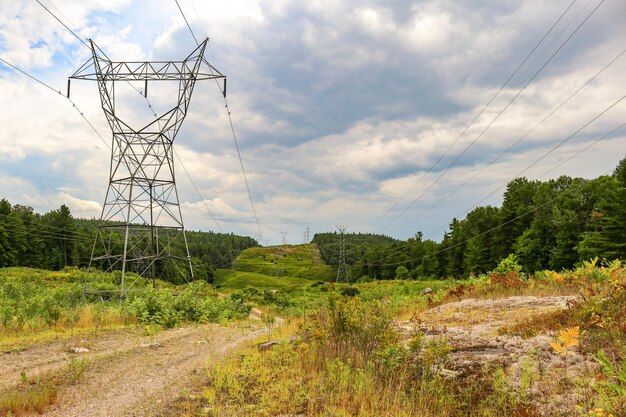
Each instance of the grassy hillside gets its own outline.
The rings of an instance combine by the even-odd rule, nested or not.
[[[226,269],[217,269],[215,275],[214,285],[219,288],[235,289],[243,289],[249,286],[255,287],[259,289],[274,289],[289,292],[306,286],[310,286],[313,282],[307,279],[284,276],[278,277],[261,274],[262,273],[238,271]]]
[[[279,278],[285,277],[302,278],[315,281],[329,281],[333,275],[333,271],[331,267],[325,264],[321,257],[318,249],[315,244],[306,244],[304,245],[287,245],[267,247],[260,247],[250,248],[243,251],[236,260],[234,264],[234,270],[244,272],[251,272]]]
[[[315,310],[334,302],[344,295],[352,295],[359,294],[359,298],[367,301],[382,300],[395,311],[399,312],[414,304],[424,303],[428,300],[421,296],[423,289],[430,286],[436,293],[452,286],[452,281],[379,281],[349,284],[332,282],[333,274],[332,268],[324,264],[314,243],[309,245],[289,245],[261,248],[252,248],[245,250],[235,262],[234,269],[219,269],[215,271],[214,285],[222,292],[226,292],[233,298],[267,307],[283,316],[291,315],[300,316],[305,311]]]

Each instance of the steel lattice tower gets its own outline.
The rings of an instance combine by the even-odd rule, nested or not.
[[[130,288],[125,279],[128,272],[134,272],[145,278],[151,278],[153,285],[157,276],[179,281],[181,276],[193,279],[193,272],[175,180],[173,143],[188,110],[195,83],[199,80],[224,79],[224,96],[227,79],[204,58],[208,38],[182,61],[121,62],[113,61],[90,39],[92,57],[68,79],[68,97],[71,79],[97,81],[101,105],[112,132],[112,144],[109,183],[91,255],[90,266],[99,265],[104,271],[121,270],[120,297]],[[175,106],[138,130],[123,121],[115,114],[115,84],[121,82],[133,83],[142,82],[146,96],[149,81],[162,81],[178,82],[178,98]],[[85,291],[90,291],[86,282]]]

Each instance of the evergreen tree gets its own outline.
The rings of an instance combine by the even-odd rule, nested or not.
[[[493,269],[496,265],[498,251],[496,247],[494,236],[496,236],[499,219],[499,209],[491,206],[479,207],[471,211],[463,222],[469,240],[465,249],[463,262],[464,266],[464,275],[483,273]]]
[[[5,198],[0,201],[0,267],[13,266],[17,264],[17,251],[11,240],[14,230],[15,225],[12,220],[11,216],[12,210],[11,205]]]
[[[611,177],[604,177],[602,183],[603,187],[596,204],[589,215],[586,230],[583,234],[577,249],[581,259],[587,259],[597,256],[601,258],[612,259],[619,258],[626,259],[626,157],[619,163]]]
[[[512,180],[507,184],[507,188],[504,194],[504,198],[500,213],[499,224],[503,224],[494,235],[496,252],[495,257],[498,259],[503,259],[513,251],[513,246],[517,240],[531,224],[533,220],[533,214],[528,212],[534,208],[533,200],[540,182],[535,181],[530,181],[523,177]]]
[[[76,265],[78,260],[76,244],[76,228],[69,208],[64,204],[58,209],[50,212],[43,216],[43,226],[48,226],[47,230],[55,235],[53,239],[47,241],[46,253],[49,258],[47,262],[52,269],[58,269],[70,265]]]

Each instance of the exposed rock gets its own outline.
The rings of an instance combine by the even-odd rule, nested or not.
[[[435,292],[429,287],[425,288],[422,292],[423,297],[425,295],[433,294]]]
[[[444,368],[437,369],[437,373],[441,376],[446,379],[454,379],[458,378],[461,373],[461,372]]]
[[[395,328],[406,342],[418,331],[423,333],[427,339],[444,337],[451,349],[445,368],[441,367],[441,376],[455,379],[472,378],[483,373],[487,367],[491,369],[500,368],[504,370],[509,386],[516,391],[525,390],[538,410],[545,416],[558,415],[575,415],[574,407],[580,399],[580,392],[574,389],[576,381],[583,375],[591,375],[597,372],[598,366],[592,358],[586,357],[575,349],[564,356],[554,352],[550,345],[556,336],[548,331],[526,339],[515,335],[499,334],[500,329],[541,314],[567,308],[574,296],[537,297],[533,296],[518,296],[496,299],[468,299],[439,306],[396,324]]]
[[[265,342],[264,342],[257,345],[258,349],[262,351],[262,350],[266,350],[270,349],[274,346],[279,344],[280,342],[276,340],[271,341]]]
[[[77,353],[75,354],[83,353],[87,353],[91,351],[87,348],[81,347],[72,347],[67,350],[71,353]]]

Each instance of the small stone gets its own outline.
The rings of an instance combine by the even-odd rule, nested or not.
[[[73,347],[69,349],[70,354],[71,353],[88,353],[90,350],[86,348],[82,347]]]
[[[450,379],[456,379],[460,374],[460,372],[443,368],[442,367],[439,371],[439,373],[443,378]]]
[[[435,292],[429,287],[425,288],[422,292],[422,296],[425,295],[433,294]]]

